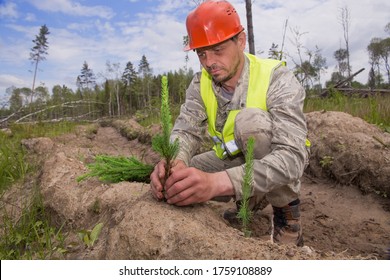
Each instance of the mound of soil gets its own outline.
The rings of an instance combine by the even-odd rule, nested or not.
[[[308,114],[309,138],[312,142],[312,157],[302,185],[302,218],[305,246],[300,248],[273,244],[270,239],[271,205],[255,214],[251,226],[253,235],[249,238],[244,237],[238,226],[228,224],[222,217],[223,211],[233,206],[233,202],[226,203],[210,202],[187,207],[178,207],[155,201],[151,196],[148,184],[125,182],[114,184],[105,183],[93,178],[78,183],[76,179],[87,171],[86,165],[98,154],[134,156],[150,164],[156,163],[160,159],[152,150],[143,129],[142,141],[135,137],[125,137],[122,129],[117,129],[127,124],[95,127],[82,126],[74,133],[61,136],[54,139],[42,138],[25,140],[24,144],[32,154],[41,158],[42,166],[39,183],[45,206],[57,226],[64,226],[64,231],[68,233],[66,259],[386,259],[385,251],[390,242],[390,226],[389,199],[382,196],[384,192],[389,193],[389,165],[385,158],[390,159],[388,148],[374,139],[373,134],[385,143],[390,137],[370,125],[345,114],[330,112],[322,113],[316,112]],[[91,229],[100,221],[105,225],[93,248],[88,248],[78,239],[77,231]],[[9,200],[19,197],[14,190],[4,197]],[[129,123],[129,127],[138,127],[133,123]],[[351,173],[347,180],[345,173]],[[382,195],[377,195],[375,191],[379,191]]]
[[[313,112],[306,115],[309,133],[308,137],[312,141],[310,164],[307,172],[318,178],[330,178],[342,184],[358,186],[363,193],[369,193],[374,192],[385,196],[390,194],[390,134],[382,132],[378,127],[368,124],[360,118],[354,117],[342,112]]]

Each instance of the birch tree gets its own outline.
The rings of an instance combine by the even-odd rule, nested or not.
[[[346,6],[342,8],[341,9],[340,21],[343,28],[343,37],[345,42],[346,58],[346,71],[348,75],[347,77],[350,77],[351,75],[350,55],[349,44],[349,37],[350,17],[350,13],[349,8]]]

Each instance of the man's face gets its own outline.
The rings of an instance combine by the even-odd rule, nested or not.
[[[221,43],[214,45],[197,49],[196,51],[200,62],[206,70],[213,78],[217,82],[224,83],[228,81],[237,74],[238,68],[242,59],[242,54],[245,47],[245,39],[246,41],[245,33],[241,32],[235,40],[229,39]]]

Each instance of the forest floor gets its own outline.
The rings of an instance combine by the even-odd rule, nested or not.
[[[93,162],[94,156],[102,154],[117,156],[134,156],[150,164],[156,163],[159,158],[152,150],[148,141],[140,141],[139,137],[131,140],[113,126],[100,126],[92,125],[79,127],[75,133],[63,135],[53,139],[45,138],[28,139],[24,143],[30,154],[41,163],[40,175],[29,184],[13,188],[2,197],[9,207],[8,213],[19,214],[15,205],[20,204],[33,188],[33,185],[38,185],[47,211],[51,216],[52,223],[63,228],[67,234],[65,254],[58,257],[68,259],[386,259],[390,241],[390,199],[383,194],[390,183],[376,183],[380,191],[367,191],[366,180],[362,178],[358,182],[356,175],[350,184],[337,180],[337,174],[331,169],[326,170],[326,175],[333,174],[330,179],[318,174],[318,168],[312,165],[303,176],[301,192],[304,247],[282,246],[272,243],[270,237],[271,205],[255,213],[251,225],[252,237],[244,237],[240,229],[229,224],[221,217],[224,211],[233,206],[233,202],[226,203],[210,202],[187,207],[177,207],[156,201],[151,197],[148,183],[123,182],[115,184],[105,183],[93,178],[77,183],[77,177],[87,172],[87,164]],[[89,248],[79,240],[77,233],[81,230],[92,229],[99,221],[105,225],[95,245]],[[340,115],[327,115],[321,123],[318,119],[320,115],[308,116],[309,130],[316,123],[316,132],[325,120],[338,119],[338,123],[353,125],[350,116],[340,119]],[[390,155],[387,147],[374,145],[372,150],[365,144],[366,153],[375,155],[376,152],[390,164]],[[360,121],[362,131],[370,131],[372,126]],[[390,144],[388,135],[378,132],[383,141]],[[343,143],[355,152],[359,147]],[[313,161],[318,150],[314,141]],[[336,130],[345,131],[339,124]],[[328,138],[341,140],[338,136]],[[366,158],[366,163],[371,165],[371,161]],[[386,173],[384,178],[389,178],[390,174]],[[386,168],[379,172],[389,172]],[[335,162],[337,155],[332,155]],[[317,139],[312,134],[311,139]]]

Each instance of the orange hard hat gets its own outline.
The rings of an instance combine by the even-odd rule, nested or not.
[[[219,43],[231,38],[237,34],[244,30],[240,22],[240,19],[234,7],[228,2],[224,0],[209,0],[204,2],[200,5],[187,16],[186,24],[188,36],[188,44],[184,49],[186,51],[202,47],[209,46]]]

